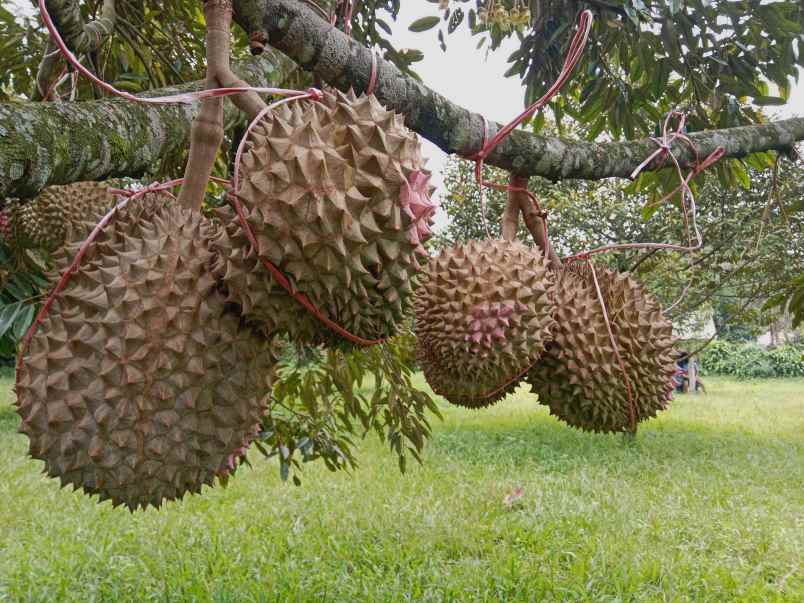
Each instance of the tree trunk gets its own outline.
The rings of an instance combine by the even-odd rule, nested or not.
[[[119,99],[69,103],[0,103],[0,197],[31,197],[46,186],[85,180],[100,180],[112,177],[138,177],[152,170],[163,158],[188,147],[192,122],[198,110],[198,103],[191,105],[143,105]],[[235,64],[235,72],[252,85],[266,87],[279,85],[295,67],[289,60],[275,52],[267,52],[260,56]],[[141,96],[157,96],[202,89],[203,81],[180,86],[152,91]],[[224,119],[228,128],[244,118],[227,100]]]

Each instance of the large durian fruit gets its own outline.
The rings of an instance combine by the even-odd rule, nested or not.
[[[615,354],[589,266],[583,263],[568,265],[560,270],[556,290],[556,302],[558,327],[555,332],[555,341],[549,345],[543,357],[528,374],[527,380],[553,415],[572,426],[586,431],[603,432],[632,431],[631,412],[625,379]],[[663,316],[658,302],[632,278],[602,267],[595,267],[596,273],[616,342],[633,390],[634,414],[637,423],[652,417],[665,408],[672,396],[673,387],[672,378],[676,369],[673,348],[672,323]]]
[[[515,388],[527,370],[540,356],[555,327],[553,297],[554,277],[541,250],[516,241],[486,240],[446,249],[430,261],[415,298],[417,347],[417,359],[431,388],[452,403],[472,408],[480,408],[493,404]]]
[[[435,206],[430,199],[429,173],[424,171],[418,137],[405,127],[401,116],[383,108],[374,96],[360,96],[326,91],[322,101],[297,101],[270,112],[252,132],[241,162],[242,182],[239,193],[248,222],[256,236],[260,254],[280,269],[290,280],[294,288],[309,298],[327,317],[358,337],[371,340],[393,336],[411,305],[414,278],[420,269],[420,257],[427,256],[422,244],[428,238]],[[262,265],[249,244],[234,211],[226,209],[218,216],[227,225],[216,245],[221,258],[215,269],[233,300],[250,320],[262,322],[267,328],[287,332],[292,339],[310,343],[334,343],[341,340],[286,292]]]
[[[64,185],[55,185],[45,188],[36,198],[29,200],[15,199],[7,204],[0,216],[0,235],[11,248],[28,249],[32,248],[54,251],[66,242],[68,232],[86,222],[96,222],[116,204],[116,197],[109,192],[109,188],[119,185],[117,181],[97,182],[90,181]]]
[[[212,235],[212,224],[198,213],[165,204],[164,196],[151,195],[143,199],[132,199],[125,208],[119,208],[91,246],[64,289],[55,296],[53,305],[20,360],[17,391],[21,430],[30,438],[30,455],[45,462],[45,473],[88,493],[134,509],[180,498],[229,475],[258,431],[271,385],[275,357],[268,343],[243,326],[241,317],[231,310],[208,269],[214,258],[206,243]],[[80,240],[55,255],[57,263],[64,268],[77,251]]]

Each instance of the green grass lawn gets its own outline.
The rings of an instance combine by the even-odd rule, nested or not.
[[[323,467],[309,466],[301,488],[281,483],[276,464],[252,455],[254,469],[242,469],[227,489],[215,489],[157,511],[130,513],[65,490],[41,475],[41,463],[26,458],[27,440],[17,433],[10,378],[0,380],[0,601],[324,601],[486,600],[491,601],[803,601],[801,558],[804,524],[804,379],[745,383],[707,378],[708,395],[677,398],[670,411],[644,425],[631,445],[618,436],[585,435],[565,427],[536,405],[534,396],[524,392],[490,410],[476,413],[445,407],[445,423],[438,423],[422,467],[412,467],[404,477],[397,472],[395,460],[380,444],[368,440],[361,450],[362,468],[353,475],[329,474]],[[502,500],[519,485],[525,490],[520,504],[508,509]]]

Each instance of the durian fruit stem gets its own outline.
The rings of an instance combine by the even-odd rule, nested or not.
[[[508,198],[505,210],[502,219],[502,238],[507,241],[512,241],[516,239],[519,226],[520,198],[524,193],[516,190],[515,182],[516,176],[512,175],[510,180],[511,186],[508,191]]]
[[[518,207],[521,211],[526,227],[531,234],[535,242],[548,259],[552,268],[557,269],[561,267],[561,261],[552,246],[547,235],[543,218],[538,211],[527,194],[523,192],[509,193],[509,205],[511,202],[511,195],[515,195],[515,197],[518,202]],[[510,180],[510,187],[517,189],[528,189],[529,178],[512,174]]]
[[[205,13],[215,10],[214,21],[219,32],[211,38],[207,37],[207,71],[213,73],[220,87],[229,88],[249,87],[248,83],[241,79],[230,68],[231,40],[230,32],[233,12],[231,0],[206,0],[205,5]],[[244,112],[249,120],[254,119],[267,105],[255,91],[249,91],[232,96],[232,101],[240,110]],[[209,29],[210,19],[208,14],[207,23]]]
[[[209,98],[202,101],[200,110],[192,125],[190,152],[185,171],[184,181],[178,199],[179,204],[183,207],[197,211],[201,209],[207,185],[212,172],[218,149],[223,139],[224,134],[223,123],[223,98]],[[215,78],[207,78],[206,89],[216,88]]]
[[[224,136],[223,121],[223,98],[208,98],[202,101],[200,111],[192,125],[190,152],[185,172],[185,181],[179,196],[179,202],[183,207],[197,211],[201,209],[207,184],[211,175],[217,153]],[[246,85],[230,69],[232,6],[231,0],[205,0],[204,7],[207,28],[206,35],[206,49],[207,65],[206,88]],[[253,92],[234,95],[233,102],[251,117],[255,116],[266,104]]]

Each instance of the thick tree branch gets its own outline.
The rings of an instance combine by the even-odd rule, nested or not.
[[[372,52],[327,23],[311,8],[299,0],[235,0],[235,21],[249,33],[262,32],[268,37],[269,42],[322,80],[341,89],[365,90],[371,74]],[[538,175],[555,181],[574,178],[595,180],[610,177],[628,177],[639,164],[657,148],[650,139],[618,143],[590,143],[534,135],[517,130],[487,158],[488,163],[523,176]],[[455,104],[414,79],[403,74],[391,63],[379,59],[376,95],[387,106],[405,115],[408,126],[447,152],[466,156],[478,151],[483,141],[484,118]],[[804,117],[767,124],[690,134],[701,156],[706,156],[718,146],[725,146],[727,157],[741,157],[759,151],[788,149],[797,141],[804,140]],[[683,167],[695,162],[695,156],[686,145],[678,144],[672,149]],[[500,128],[499,124],[490,124],[491,135]],[[660,165],[654,164],[648,169],[657,169]]]
[[[0,197],[31,197],[48,185],[125,176],[138,177],[157,166],[163,158],[189,145],[191,122],[197,113],[199,105],[156,106],[111,100],[67,103],[0,103]],[[263,87],[278,86],[296,68],[288,59],[273,51],[267,51],[263,55],[236,63],[235,72],[252,85]],[[150,91],[148,96],[161,96],[203,88],[203,82],[195,82],[186,85]],[[228,100],[225,104],[224,122],[229,128],[242,121],[242,115]]]

